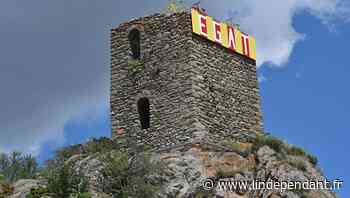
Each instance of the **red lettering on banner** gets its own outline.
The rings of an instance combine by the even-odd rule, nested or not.
[[[234,28],[230,26],[228,26],[228,38],[229,48],[235,50],[236,50],[236,44],[235,37]]]
[[[221,24],[218,22],[214,21],[214,25],[215,37],[215,41],[221,44],[222,43],[221,34]]]
[[[200,29],[202,34],[206,36],[207,36],[208,32],[207,31],[207,20],[205,16],[201,15],[199,15],[200,23]]]
[[[249,57],[250,55],[249,50],[250,52],[249,41],[249,36],[243,33],[241,35],[242,40],[243,54],[248,56]]]

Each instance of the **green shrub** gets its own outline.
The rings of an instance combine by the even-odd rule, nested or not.
[[[49,193],[47,188],[41,187],[37,187],[39,188],[33,188],[31,189],[29,194],[25,196],[27,197],[25,198],[40,198],[46,195],[48,195],[48,193]]]
[[[73,195],[72,194],[72,198],[91,198],[92,197],[90,193],[86,192],[85,193],[81,193]]]
[[[4,175],[0,173],[0,185],[4,183],[5,181],[5,176]]]
[[[50,166],[47,169],[43,174],[44,178],[46,178],[47,182],[47,190],[50,194],[51,197],[58,198],[67,198],[85,193],[88,191],[88,181],[86,177],[82,173],[78,171],[78,172],[72,169],[69,164],[61,164],[59,161],[58,163]]]
[[[76,145],[64,148],[57,151],[56,150],[55,159],[53,160],[65,161],[72,157],[73,156],[79,154],[81,154],[81,149],[82,145],[78,144],[79,145]]]
[[[185,0],[170,0],[169,3],[166,8],[165,13],[174,13],[184,11],[186,8],[184,1]]]
[[[241,171],[232,171],[226,172],[228,171],[222,171],[224,170],[221,169],[217,170],[216,174],[216,178],[227,178],[232,177],[239,173],[241,173]]]
[[[308,154],[307,157],[310,163],[314,165],[315,167],[317,165],[318,161],[317,157],[310,154]]]
[[[96,142],[89,142],[86,144],[87,148],[87,152],[90,153],[96,153],[101,152],[102,149],[101,148]]]
[[[305,151],[301,148],[295,146],[291,146],[287,151],[287,152],[289,155],[300,156],[304,156],[306,155]]]
[[[110,151],[114,149],[113,141],[107,138],[101,138],[99,139],[92,139],[91,141],[87,142],[86,147],[86,152],[89,154],[101,153],[105,153]]]
[[[266,141],[266,145],[267,145],[277,152],[280,152],[282,149],[284,145],[284,143],[282,141],[275,138],[267,138]]]
[[[207,190],[201,189],[199,190],[195,193],[194,198],[215,198],[216,196],[214,191],[213,190],[209,191]]]
[[[20,179],[30,179],[35,178],[38,171],[38,164],[36,160],[33,156],[24,154],[16,151],[9,154],[0,154],[0,174],[2,178],[2,180],[6,182],[11,183],[15,182]]]
[[[293,146],[291,147],[287,150],[287,152],[289,155],[300,156],[306,156],[308,158],[309,162],[315,166],[317,165],[318,161],[317,157],[314,156],[310,154],[307,154],[302,148],[298,148],[298,147]]]
[[[285,143],[282,141],[278,139],[271,136],[262,135],[258,135],[256,139],[253,147],[256,152],[259,148],[260,148],[264,146],[268,146],[272,149],[277,152],[281,152],[285,147]]]
[[[84,145],[80,144],[75,145],[64,148],[57,151],[55,157],[56,160],[65,161],[72,157],[72,156],[82,154],[88,154],[103,153],[108,152],[114,149],[117,149],[116,146],[112,140],[108,138],[104,137],[101,137],[103,138],[95,139],[95,138],[89,141],[85,144]]]
[[[232,142],[230,145],[231,149],[238,152],[242,152],[243,149],[241,144],[237,142]]]
[[[131,158],[127,153],[119,152],[112,152],[102,158],[105,163],[105,167],[102,172],[103,175],[108,181],[109,186],[104,190],[110,194],[111,192],[114,196],[123,198],[134,197],[140,197],[149,198],[154,197],[155,193],[159,188],[156,184],[152,183],[152,182],[148,177],[149,175],[157,173],[161,168],[160,166],[151,162],[149,156],[145,154]]]
[[[227,145],[235,152],[243,156],[247,156],[252,152],[253,146],[251,143],[234,142],[229,141],[229,142],[225,144]]]

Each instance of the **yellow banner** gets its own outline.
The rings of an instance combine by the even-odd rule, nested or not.
[[[194,33],[204,37],[211,41],[218,43],[223,46],[233,51],[248,57],[256,61],[256,42],[254,37],[248,35],[225,23],[220,22],[216,20],[195,8],[192,8],[191,12],[192,18],[192,29]]]

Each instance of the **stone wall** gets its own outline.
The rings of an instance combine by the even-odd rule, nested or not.
[[[164,148],[188,143],[209,141],[212,143],[216,143],[243,131],[262,132],[262,123],[255,62],[225,49],[211,42],[192,34],[191,15],[187,12],[168,15],[157,14],[133,20],[111,30],[111,103],[112,137],[117,139],[129,146],[149,146],[153,148]],[[127,34],[135,27],[141,32],[141,57],[135,65],[130,54],[131,50]],[[137,105],[137,101],[146,96],[150,102],[150,128],[141,130]]]
[[[211,140],[220,141],[231,137],[235,133],[240,133],[243,131],[262,132],[262,117],[260,109],[260,99],[255,61],[237,54],[233,53],[227,49],[221,46],[196,35],[193,35],[191,46],[192,51],[189,57],[192,68],[192,81],[193,93],[195,104],[196,119],[205,126],[208,131]]]

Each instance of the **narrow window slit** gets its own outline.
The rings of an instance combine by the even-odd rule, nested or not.
[[[139,116],[140,121],[141,125],[141,129],[146,129],[150,128],[150,104],[148,98],[140,98],[137,104]]]
[[[140,34],[139,30],[135,29],[132,29],[129,33],[128,37],[129,39],[130,47],[131,51],[131,55],[133,59],[140,59],[141,54],[140,49]]]

